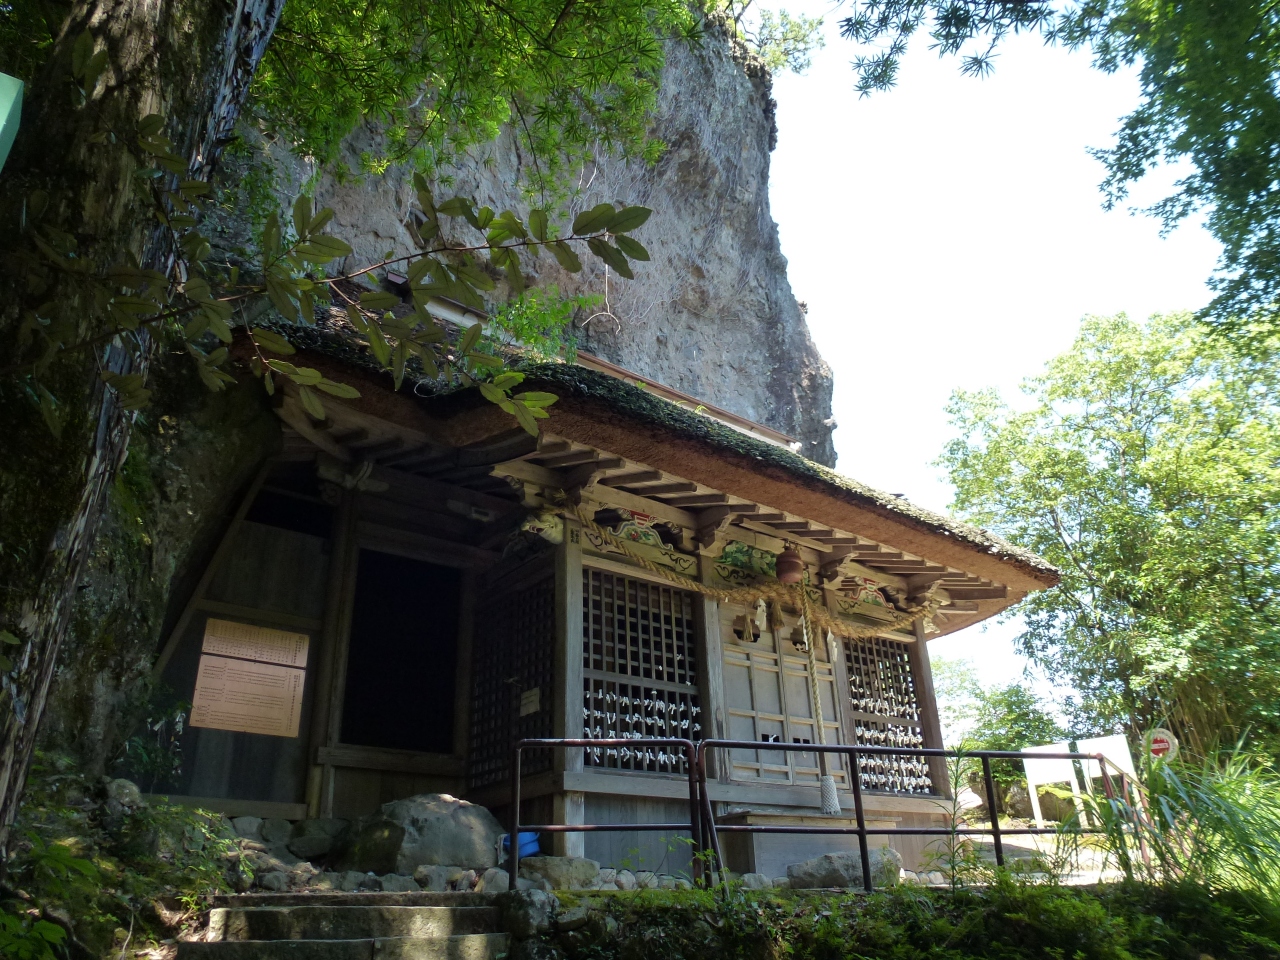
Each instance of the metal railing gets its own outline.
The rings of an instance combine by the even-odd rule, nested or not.
[[[858,836],[864,890],[872,890],[868,836],[992,836],[996,865],[1005,865],[1004,836],[1058,834],[1058,827],[1009,827],[999,825],[992,760],[1025,760],[1027,755],[1017,751],[961,751],[936,748],[778,743],[715,739],[703,740],[622,738],[618,739],[530,739],[518,741],[513,752],[508,873],[514,888],[518,875],[520,831],[559,833],[619,831],[689,831],[693,849],[693,877],[695,884],[706,884],[711,870],[724,866],[718,836],[723,833],[822,834]],[[524,749],[590,748],[678,747],[683,753],[688,772],[690,823],[520,824],[521,756]],[[820,753],[848,756],[854,825],[725,824],[717,823],[711,804],[706,762],[712,751],[740,749],[809,754]],[[861,778],[863,757],[884,755],[919,758],[972,759],[980,761],[989,823],[984,827],[929,827],[868,827]],[[1129,795],[1129,777],[1102,754],[1036,752],[1033,758],[1098,762],[1108,801],[1117,800],[1108,767],[1121,779],[1120,797]],[[1086,834],[1105,833],[1103,829],[1080,824],[1075,831]],[[937,795],[923,798],[942,804],[950,803]]]

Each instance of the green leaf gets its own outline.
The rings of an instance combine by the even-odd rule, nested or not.
[[[647,250],[642,244],[630,237],[620,235],[615,237],[615,241],[620,251],[632,260],[649,261],[650,256]]]
[[[617,234],[624,234],[636,229],[645,223],[652,213],[651,209],[641,206],[628,206],[617,212],[609,227],[610,232]]]
[[[486,229],[493,222],[495,215],[493,209],[486,205],[481,207],[477,212],[472,225],[481,230]]]
[[[548,213],[544,210],[538,209],[530,212],[528,219],[528,227],[530,232],[537,241],[546,241],[548,237]]]
[[[464,217],[473,223],[476,219],[472,203],[469,199],[457,196],[440,204],[437,209],[440,214],[452,217]]]
[[[535,418],[529,409],[523,405],[515,404],[512,411],[517,421],[525,431],[535,437],[539,435],[539,429]]]
[[[475,346],[478,342],[483,331],[481,322],[476,322],[466,330],[460,339],[458,345],[459,352],[463,354],[469,353]]]
[[[297,290],[292,281],[280,277],[274,274],[267,274],[266,279],[267,293],[272,303],[285,319],[292,321],[297,320],[298,314],[293,298],[297,296]]]
[[[146,138],[152,137],[159,133],[163,129],[166,119],[163,114],[153,113],[145,116],[139,121],[137,131],[139,136]]]
[[[558,401],[558,396],[554,394],[543,392],[525,392],[520,394],[516,395],[515,399],[528,406],[535,407],[543,407],[551,405]]]
[[[491,383],[481,382],[477,384],[477,386],[482,395],[492,403],[499,404],[509,400],[505,392]]]
[[[272,257],[278,255],[281,236],[281,231],[278,216],[273,210],[268,216],[265,222],[263,233],[263,251],[265,256]]]
[[[63,424],[63,415],[53,395],[42,385],[38,385],[37,390],[39,397],[40,410],[47,427],[56,439],[61,439]]]
[[[526,288],[526,284],[524,276],[520,268],[518,260],[513,254],[505,267],[505,271],[509,287],[516,296],[523,294]]]
[[[370,324],[357,306],[351,304],[347,304],[345,309],[350,323],[357,332],[367,336],[369,334]]]
[[[384,368],[390,367],[392,350],[379,325],[375,322],[369,325],[369,347],[374,356]]]
[[[429,257],[423,257],[412,262],[407,269],[407,279],[411,285],[416,285],[425,277],[433,271],[433,268],[437,266],[436,262]]]
[[[9,645],[18,645],[22,642],[18,637],[8,630],[0,630],[0,644]]]
[[[316,388],[337,397],[349,399],[357,398],[361,395],[357,389],[347,384],[333,381],[326,379],[322,379],[315,384]]]
[[[572,223],[573,234],[583,236],[609,230],[616,214],[615,208],[610,203],[601,203],[590,209],[579,214]]]
[[[371,311],[380,311],[389,310],[401,304],[401,298],[394,294],[383,291],[375,291],[360,294],[359,301],[362,307]]]
[[[204,304],[200,311],[208,321],[208,328],[224,343],[231,343],[232,335],[229,325],[218,310],[211,309],[212,304]]]
[[[350,255],[353,251],[351,246],[339,238],[326,235],[314,235],[308,241],[298,244],[295,248],[296,252],[306,260],[315,263],[327,263],[334,259],[342,258]]]
[[[210,184],[202,180],[188,179],[180,183],[179,188],[182,194],[187,197],[204,196],[211,192],[211,188]]]
[[[308,236],[312,215],[312,199],[301,193],[295,200],[292,211],[295,234],[300,238],[304,238]]]
[[[323,420],[326,416],[323,404],[319,396],[307,386],[301,386],[299,390],[299,397],[303,406],[311,417],[317,420]]]
[[[260,347],[271,352],[282,355],[290,355],[296,352],[295,348],[282,336],[274,332],[258,327],[251,329],[251,336]]]
[[[588,241],[588,248],[620,275],[628,279],[634,279],[634,276],[626,259],[618,249],[610,245],[607,241],[600,237],[590,237]]]
[[[562,268],[571,273],[576,273],[582,271],[582,264],[576,252],[564,241],[555,241],[548,246]]]
[[[72,48],[72,56],[71,69],[74,77],[82,77],[86,66],[93,53],[95,46],[95,39],[89,31],[85,30],[77,38]]]

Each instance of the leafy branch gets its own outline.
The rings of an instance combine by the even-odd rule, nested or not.
[[[316,211],[306,195],[296,199],[287,231],[278,214],[270,213],[264,226],[258,277],[246,280],[237,266],[222,268],[209,262],[213,246],[198,228],[210,185],[186,176],[188,165],[163,135],[164,117],[152,114],[139,122],[134,139],[139,165],[136,176],[150,184],[155,218],[170,234],[174,253],[169,271],[146,269],[126,260],[95,274],[81,255],[78,238],[42,220],[49,199],[35,192],[28,200],[30,250],[25,253],[37,298],[57,274],[80,282],[96,315],[88,328],[45,316],[38,305],[26,311],[20,328],[18,359],[0,371],[0,376],[20,375],[55,435],[62,425],[58,402],[39,378],[57,356],[126,339],[149,327],[181,340],[205,385],[216,392],[236,379],[227,369],[234,330],[240,326],[252,352],[249,368],[270,394],[281,379],[296,386],[302,405],[316,420],[326,417],[320,393],[345,399],[360,396],[355,387],[325,378],[319,371],[280,359],[296,352],[287,336],[252,324],[247,306],[265,299],[289,323],[313,324],[318,296],[341,303],[349,323],[399,388],[414,357],[427,377],[476,386],[532,434],[556,398],[550,394],[510,392],[524,377],[507,371],[492,351],[479,350],[482,324],[453,332],[426,310],[431,299],[443,297],[481,310],[499,275],[517,296],[528,288],[523,257],[548,252],[565,271],[580,272],[582,247],[624,278],[634,278],[631,262],[649,260],[648,250],[629,234],[648,221],[649,208],[602,203],[578,214],[565,231],[554,225],[547,210],[533,209],[524,220],[510,209],[499,212],[458,195],[437,204],[423,175],[415,175],[416,205],[408,225],[418,251],[329,275],[326,268],[354,252],[347,242],[326,232],[335,214],[331,208]],[[400,296],[371,289],[352,296],[344,289],[392,265],[406,271],[412,310],[398,314]],[[146,407],[151,397],[144,374],[104,371],[101,378],[125,410]],[[474,243],[446,240],[445,218],[462,221],[482,236]]]

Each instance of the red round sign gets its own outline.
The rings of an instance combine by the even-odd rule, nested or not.
[[[1179,749],[1178,740],[1172,732],[1163,728],[1157,728],[1150,731],[1146,738],[1146,744],[1151,756],[1165,760],[1172,760],[1177,756]]]

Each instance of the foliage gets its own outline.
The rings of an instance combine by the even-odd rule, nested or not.
[[[36,940],[54,935],[39,920],[55,919],[57,934],[70,934],[77,946],[76,955],[102,954],[111,947],[118,929],[132,930],[135,944],[172,936],[173,930],[154,902],[162,898],[177,899],[190,915],[209,894],[227,892],[239,869],[233,834],[219,815],[160,804],[126,807],[105,795],[103,784],[80,773],[66,757],[36,755],[8,860],[6,902],[0,906],[0,955],[36,960],[45,956]]]
[[[1131,0],[1086,0],[1080,3],[1028,3],[1017,0],[855,0],[852,13],[841,22],[842,35],[861,44],[881,44],[880,49],[857,57],[858,89],[864,93],[893,87],[907,42],[917,32],[927,32],[939,54],[960,56],[962,72],[979,75],[989,72],[997,43],[1013,33],[1030,32],[1071,49],[1091,47],[1096,68],[1109,72],[1136,65],[1140,72],[1141,103],[1122,123],[1113,146],[1095,153],[1107,168],[1103,188],[1108,207],[1124,201],[1130,186],[1156,165],[1189,161],[1194,170],[1178,182],[1179,191],[1150,208],[1169,229],[1195,210],[1207,210],[1208,227],[1225,248],[1212,284],[1218,293],[1206,313],[1232,330],[1243,330],[1245,321],[1270,320],[1280,299],[1280,199],[1273,187],[1280,175],[1280,155],[1272,147],[1280,138],[1280,18],[1274,6],[1257,0],[1181,0],[1160,4]]]
[[[490,313],[491,342],[497,339],[518,346],[523,357],[539,362],[560,359],[572,362],[576,354],[577,337],[573,328],[575,314],[580,311],[589,311],[599,304],[601,298],[595,295],[561,296],[554,286],[541,291],[529,290],[522,296],[509,301]]]
[[[168,273],[138,268],[123,259],[98,272],[87,271],[76,237],[44,217],[50,199],[38,190],[29,200],[28,247],[18,249],[12,260],[27,276],[30,297],[18,337],[18,353],[0,373],[21,376],[55,436],[60,433],[63,413],[40,376],[61,354],[102,346],[123,334],[149,328],[182,343],[207,387],[219,391],[234,378],[228,371],[234,326],[242,328],[252,373],[273,394],[278,381],[291,382],[306,416],[325,419],[321,393],[344,398],[358,397],[358,390],[282,358],[296,352],[285,336],[253,323],[244,307],[263,297],[290,323],[313,324],[318,296],[334,299],[399,390],[411,358],[428,378],[446,378],[470,387],[502,370],[493,353],[477,349],[483,329],[479,324],[453,335],[426,310],[429,300],[443,296],[480,310],[500,275],[515,295],[526,289],[520,254],[549,252],[564,269],[574,273],[583,267],[573,245],[583,245],[623,278],[633,278],[630,262],[650,259],[645,247],[628,235],[648,220],[649,208],[602,203],[579,213],[563,231],[543,209],[529,212],[527,222],[509,210],[498,213],[463,196],[437,204],[423,175],[415,175],[417,224],[409,226],[420,251],[327,276],[323,270],[353,253],[350,244],[325,232],[334,214],[330,208],[315,212],[307,196],[297,198],[289,225],[270,212],[263,229],[257,278],[242,277],[238,265],[227,268],[210,263],[212,245],[199,229],[208,183],[184,178],[188,165],[163,135],[164,117],[149,114],[134,131],[135,149],[155,197],[155,219],[168,230],[181,257]],[[548,394],[510,392],[521,377],[505,374],[481,390],[532,434],[556,398]],[[401,298],[390,293],[350,286],[391,265],[406,271],[413,302],[412,313],[395,313]],[[81,333],[86,318],[45,313],[54,301],[39,302],[56,286],[80,288],[97,327],[86,337]],[[148,405],[151,392],[141,374],[104,371],[101,377],[127,411]],[[462,220],[480,235],[468,246],[445,240],[441,217]],[[85,32],[81,61],[91,63],[94,40]]]
[[[181,740],[191,707],[189,702],[177,701],[166,691],[165,699],[170,701],[160,708],[159,697],[152,696],[153,707],[143,724],[143,731],[129,738],[123,746],[120,763],[135,778],[146,784],[147,792],[154,792],[157,786],[175,783],[182,771],[183,758]]]
[[[969,737],[976,718],[977,703],[982,692],[982,688],[972,662],[968,660],[938,657],[931,660],[931,670],[938,713],[942,728],[944,744],[951,747],[958,747]]]
[[[1026,408],[1012,409],[992,391],[955,393],[949,408],[957,434],[941,458],[956,489],[955,509],[1047,558],[1062,570],[1061,586],[1034,594],[1018,608],[1026,623],[1018,642],[1028,657],[1081,695],[1079,724],[1104,729],[1120,722],[1136,735],[1159,722],[1172,723],[1188,745],[1204,755],[1216,742],[1233,742],[1245,728],[1274,751],[1280,731],[1280,633],[1274,597],[1280,582],[1280,419],[1277,408],[1280,369],[1241,354],[1182,313],[1135,324],[1123,316],[1087,319],[1073,347],[1025,385]]]
[[[1066,734],[1038,696],[1021,685],[1015,684],[980,691],[976,711],[976,721],[966,748],[982,750],[1015,751],[1025,747],[1060,741]],[[991,764],[994,779],[1005,784],[1024,779],[1022,764],[1015,760],[993,760]]]
[[[798,74],[804,73],[811,65],[812,53],[826,44],[821,32],[824,21],[821,17],[813,18],[802,15],[794,15],[784,9],[774,10],[766,8],[752,9],[754,0],[718,0],[721,9],[731,23],[734,33],[774,72],[786,69]]]
[[[340,8],[328,0],[289,0],[251,92],[250,109],[303,153],[325,162],[337,161],[342,140],[362,123],[375,122],[385,131],[390,150],[385,157],[362,156],[362,165],[378,171],[391,163],[410,161],[426,171],[450,162],[457,150],[491,141],[510,123],[535,159],[534,186],[545,191],[570,166],[600,149],[655,159],[661,145],[648,140],[647,130],[656,95],[665,38],[697,39],[699,22],[683,0],[610,0],[606,3],[577,4],[554,0],[511,0],[503,5],[469,0],[379,0],[354,8]]]
[[[1107,830],[1110,844],[1126,874],[1153,882],[1174,879],[1194,881],[1212,888],[1247,891],[1271,903],[1280,902],[1280,778],[1272,767],[1237,748],[1195,763],[1152,761],[1142,777],[1145,789],[1141,803],[1119,795],[1113,802],[1097,795],[1085,799]]]
[[[832,960],[849,957],[877,960],[1039,960],[1050,957],[1083,960],[1189,960],[1208,955],[1218,960],[1273,960],[1280,957],[1280,907],[1188,883],[1159,887],[1135,884],[1086,888],[1020,882],[1006,872],[996,872],[990,886],[932,889],[904,886],[866,896],[828,893],[728,891],[728,896],[704,891],[660,892],[574,898],[591,909],[586,926],[558,936],[554,942],[573,960],[648,956],[658,947],[665,958],[793,958],[797,960]]]

